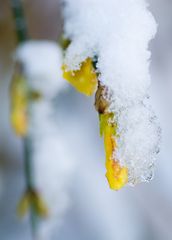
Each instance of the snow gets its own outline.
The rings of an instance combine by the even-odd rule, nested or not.
[[[57,90],[59,91],[64,89],[65,84],[62,78],[61,65],[62,57],[62,53],[60,48],[55,42],[51,41],[42,40],[40,41],[28,41],[22,44],[18,47],[14,57],[17,60],[22,63],[24,69],[23,69],[25,77],[28,81],[29,86],[35,91],[39,90],[45,97],[52,97],[56,94]]]
[[[30,136],[32,140],[32,160],[34,168],[34,179],[36,188],[40,193],[42,197],[46,203],[48,207],[48,218],[41,221],[38,230],[38,237],[44,240],[51,239],[51,234],[60,227],[63,221],[65,213],[69,205],[70,201],[67,192],[68,187],[71,173],[73,168],[71,158],[66,152],[65,144],[65,140],[58,130],[58,122],[54,118],[53,114],[54,110],[52,103],[46,100],[42,100],[34,103],[31,107],[31,121]]]
[[[147,4],[142,0],[124,0],[120,1],[116,0],[63,0],[66,4],[64,10],[65,23],[64,28],[65,36],[71,40],[72,42],[66,52],[65,63],[69,69],[78,69],[82,61],[89,57],[98,56],[97,70],[101,73],[100,80],[113,89],[117,107],[126,106],[138,100],[143,97],[150,83],[150,78],[148,69],[150,54],[148,50],[148,44],[155,34],[156,30],[156,24],[154,19],[150,12],[147,9]]]
[[[72,164],[71,157],[67,155],[65,145],[65,137],[60,132],[58,128],[58,121],[55,120],[55,113],[54,98],[61,92],[65,90],[65,81],[62,80],[61,72],[62,54],[60,47],[56,43],[49,41],[28,41],[17,48],[15,56],[15,60],[21,64],[22,68],[22,73],[25,77],[30,91],[36,91],[41,94],[41,98],[34,101],[30,101],[29,106],[29,128],[28,137],[31,143],[31,159],[33,166],[35,188],[39,193],[48,208],[48,217],[45,219],[40,219],[37,234],[38,239],[46,240],[51,238],[51,234],[53,234],[55,229],[57,230],[62,223],[64,214],[69,204],[69,200],[67,190],[69,184],[71,171],[73,167]]]
[[[116,154],[117,159],[119,159],[121,165],[125,165],[129,170],[129,181],[128,179],[130,185],[134,185],[140,182],[147,182],[151,180],[154,174],[154,165],[156,158],[157,153],[159,152],[160,138],[161,131],[158,124],[156,117],[153,112],[149,105],[138,104],[124,110],[119,114],[119,118],[117,119],[118,125],[118,133],[119,137],[118,142],[118,146]]]
[[[70,39],[71,43],[65,53],[64,64],[71,70],[79,69],[82,62],[89,57],[92,58],[97,57],[97,62],[96,67],[99,74],[98,78],[104,84],[113,92],[113,97],[109,111],[115,112],[115,121],[117,121],[119,138],[116,140],[118,141],[117,152],[114,153],[120,163],[128,168],[129,174],[129,184],[132,185],[144,181],[148,181],[152,178],[155,159],[159,148],[160,138],[160,129],[157,120],[153,111],[149,105],[148,93],[151,81],[150,77],[149,68],[151,54],[148,48],[150,40],[155,36],[157,25],[152,15],[148,9],[147,1],[143,0],[105,0],[64,0],[64,33],[65,37]]]

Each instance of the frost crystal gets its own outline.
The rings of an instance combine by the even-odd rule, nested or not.
[[[149,181],[153,174],[153,168],[159,143],[159,129],[154,114],[149,106],[145,101],[150,84],[149,64],[150,54],[148,47],[149,42],[154,36],[156,32],[156,23],[151,13],[147,8],[147,2],[144,0],[84,0],[64,0],[64,33],[66,38],[70,39],[71,43],[66,51],[64,63],[68,68],[68,70],[76,70],[80,69],[81,63],[87,59],[97,57],[96,68],[99,74],[98,78],[100,82],[109,88],[113,95],[109,111],[115,113],[115,118],[118,128],[117,150],[114,157],[119,161],[121,165],[127,167],[129,175],[128,183],[133,184],[144,181]]]
[[[116,156],[120,161],[122,165],[126,165],[129,170],[129,181],[132,185],[143,181],[147,181],[151,180],[153,176],[154,162],[157,154],[159,150],[159,138],[160,130],[156,122],[156,118],[150,107],[146,105],[140,103],[126,109],[120,112],[117,118],[118,126],[118,136],[119,134],[118,142],[118,146]]]

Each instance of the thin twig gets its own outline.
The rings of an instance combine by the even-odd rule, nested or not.
[[[26,23],[24,15],[23,7],[21,1],[22,0],[11,0],[11,6],[15,22],[16,32],[18,40],[18,44],[19,44],[28,40],[28,36]],[[31,149],[30,142],[27,136],[23,139],[24,157],[25,179],[26,179],[26,191],[32,191],[34,188],[33,179],[32,172],[33,174],[32,167],[32,163],[30,153],[31,153]],[[37,218],[32,205],[30,208],[30,215],[31,227],[33,239],[35,239],[36,226]]]
[[[30,155],[31,151],[31,147],[29,138],[27,137],[26,136],[23,140],[24,146],[24,162],[26,185],[27,191],[30,192],[34,189],[33,177],[32,160]],[[36,217],[34,209],[32,205],[30,207],[30,215],[31,227],[33,238],[34,238],[36,231]]]
[[[11,5],[14,18],[15,22],[16,31],[18,40],[18,44],[19,43],[26,41],[28,38],[27,28],[25,19],[24,14],[23,7],[21,3],[21,0],[11,0]]]

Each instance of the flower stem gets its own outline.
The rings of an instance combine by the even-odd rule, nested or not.
[[[16,33],[17,34],[18,44],[20,44],[28,40],[27,26],[26,23],[23,8],[21,1],[22,0],[11,0],[11,6],[15,23]],[[28,137],[24,137],[26,138],[23,138],[24,158],[24,165],[26,184],[26,191],[31,191],[34,189],[33,176],[32,163],[30,153],[31,155],[31,146],[30,141]],[[36,226],[37,221],[37,217],[34,210],[34,208],[31,204],[30,209],[30,218],[32,234],[33,239],[35,238]]]
[[[32,164],[32,160],[30,154],[31,156],[31,146],[30,141],[28,137],[26,137],[23,139],[24,149],[24,167],[26,183],[26,188],[28,192],[29,192],[33,191],[34,187],[33,180],[33,173]],[[31,203],[30,210],[30,217],[31,227],[33,239],[34,239],[35,234],[36,230],[36,218],[37,218],[35,213],[34,208]]]
[[[15,22],[16,31],[18,40],[18,44],[19,43],[26,41],[28,39],[28,35],[27,30],[26,23],[24,15],[23,7],[21,1],[22,0],[11,0],[11,6]]]

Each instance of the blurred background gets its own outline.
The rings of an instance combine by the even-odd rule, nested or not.
[[[54,101],[58,128],[67,153],[63,157],[62,161],[72,162],[73,168],[66,191],[69,199],[69,205],[60,218],[61,225],[53,228],[53,237],[47,234],[45,240],[52,240],[127,240],[172,240],[172,163],[171,159],[172,153],[172,57],[172,0],[149,0],[150,8],[158,24],[158,31],[155,39],[151,42],[150,47],[152,54],[151,65],[152,85],[150,90],[152,98],[152,102],[162,128],[162,139],[161,150],[158,156],[154,180],[148,184],[141,184],[134,187],[126,187],[118,192],[110,191],[105,178],[103,141],[99,138],[98,119],[93,103],[94,99],[89,99],[75,91],[72,87],[68,86],[66,90],[58,95]],[[20,138],[16,137],[11,128],[9,117],[10,112],[9,91],[13,65],[12,60],[12,55],[17,44],[14,21],[9,0],[0,0],[0,240],[32,240],[30,223],[28,217],[21,219],[16,215],[16,207],[25,187],[22,143]],[[23,4],[29,33],[31,39],[44,39],[57,41],[62,33],[63,20],[59,0],[22,0]],[[58,175],[52,184],[58,185]],[[40,169],[43,179],[45,173]],[[58,197],[56,203],[58,206]]]

